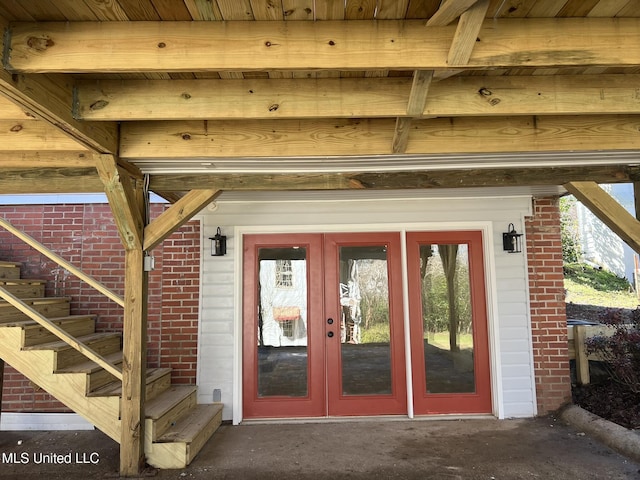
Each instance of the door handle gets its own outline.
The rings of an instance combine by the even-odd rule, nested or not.
[[[331,338],[334,336],[334,332],[330,331],[327,334],[328,337]]]
[[[331,325],[335,322],[334,321],[333,318],[328,318],[327,321],[328,324]]]

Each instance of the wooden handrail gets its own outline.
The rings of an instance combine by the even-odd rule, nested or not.
[[[103,357],[56,325],[51,322],[51,321],[23,302],[4,288],[0,287],[0,296],[6,301],[60,339],[82,354],[90,360],[94,362],[118,379],[122,382],[123,377],[122,372],[116,367]]]
[[[18,229],[5,219],[0,217],[0,225],[14,235],[53,261],[67,270],[74,275],[82,280],[95,289],[124,308],[124,299],[109,289],[93,278],[89,276],[64,259],[53,252],[27,234]]]

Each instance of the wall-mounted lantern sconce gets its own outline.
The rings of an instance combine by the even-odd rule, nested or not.
[[[216,235],[208,238],[212,241],[211,248],[211,256],[222,256],[226,254],[226,241],[227,237],[222,235],[221,234],[221,230],[218,226]]]
[[[518,253],[522,251],[522,238],[523,234],[517,233],[512,222],[508,226],[508,231],[503,233],[503,247],[504,251],[511,253]]]

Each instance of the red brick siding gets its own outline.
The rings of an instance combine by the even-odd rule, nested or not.
[[[152,251],[155,258],[155,270],[149,274],[148,325],[148,367],[172,367],[172,376],[175,383],[195,384],[196,373],[199,294],[200,232],[199,222],[189,222]],[[58,205],[0,206],[0,214],[16,226],[121,296],[124,286],[124,251],[108,205],[104,204]],[[71,296],[71,314],[98,314],[97,328],[102,331],[122,331],[122,308],[73,276],[4,230],[0,228],[0,259],[22,262],[22,278],[47,279],[47,296]],[[7,365],[4,378],[2,411],[66,411],[65,407],[47,394],[39,390],[20,374]],[[161,205],[152,205],[152,217],[158,216],[165,207]]]
[[[529,269],[529,280],[533,349],[536,385],[538,413],[542,415],[558,409],[571,400],[571,392],[563,277],[563,267],[560,225],[559,199],[554,197],[534,200],[534,215],[527,219],[525,226]]]

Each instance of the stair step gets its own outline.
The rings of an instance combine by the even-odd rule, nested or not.
[[[21,263],[5,261],[0,261],[0,279],[15,279],[20,278],[21,273]]]
[[[221,424],[222,420],[222,403],[208,404],[196,405],[192,410],[182,417],[155,442],[146,449],[147,460],[150,465],[159,468],[184,468],[189,464]]]
[[[58,326],[74,337],[79,337],[89,335],[95,333],[95,315],[75,315],[65,317],[49,319],[52,323]],[[58,341],[57,337],[42,326],[34,321],[21,322],[23,329],[23,346],[25,347]]]
[[[45,317],[50,318],[65,317],[70,315],[70,297],[39,297],[41,298],[24,299],[23,302]],[[15,322],[25,320],[30,320],[28,316],[18,310],[10,304],[4,301],[0,301],[0,325],[7,322]]]
[[[147,402],[150,401],[162,392],[169,388],[171,380],[171,368],[153,368],[147,369],[145,398]],[[114,381],[89,393],[88,396],[120,396],[122,393],[122,386],[120,381]]]
[[[89,395],[93,392],[109,384],[120,383],[115,377],[93,361],[88,360],[85,362],[79,363],[57,371],[55,373],[83,373],[87,375],[86,394]],[[105,360],[115,366],[120,368],[123,360],[123,351],[118,351],[104,356]]]
[[[146,426],[148,433],[154,441],[167,431],[167,429],[176,424],[183,415],[196,406],[197,402],[197,387],[186,385],[173,385],[152,400],[147,402],[145,406],[145,413],[147,420]]]
[[[82,354],[69,345],[62,341],[45,343],[29,347],[25,347],[25,350],[33,349],[48,350],[52,350],[56,352],[56,362],[54,367],[55,371],[61,370],[75,364],[87,362],[87,358]],[[103,356],[116,352],[121,350],[121,333],[101,332],[79,337],[77,339],[95,352]]]
[[[4,279],[0,281],[0,286],[19,298],[33,298],[44,297],[45,293],[45,286],[46,282],[45,280],[25,279]]]

